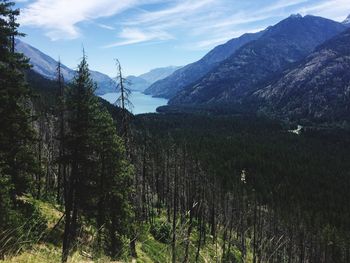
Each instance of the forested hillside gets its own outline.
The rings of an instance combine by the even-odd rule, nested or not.
[[[279,78],[266,87],[257,92],[253,95],[263,100],[260,104],[261,110],[270,111],[277,115],[292,119],[307,119],[320,122],[324,121],[333,122],[345,122],[349,120],[350,78],[350,29],[346,31],[330,40],[320,46],[309,56],[300,63],[283,73],[281,78]]]

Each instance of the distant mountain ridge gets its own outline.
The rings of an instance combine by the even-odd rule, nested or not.
[[[22,53],[30,59],[30,63],[33,67],[33,70],[43,76],[51,80],[56,78],[57,61],[49,56],[45,54],[36,48],[16,38],[16,50]],[[104,94],[109,92],[113,92],[115,89],[114,81],[108,76],[102,73],[95,71],[90,70],[91,76],[98,86],[96,93],[98,95]],[[71,69],[64,65],[62,65],[62,73],[65,81],[69,82],[73,79],[75,75],[75,71]]]
[[[167,66],[169,67],[157,68],[153,69],[150,71],[139,76],[128,76],[127,79],[129,82],[129,87],[131,90],[143,92],[150,86],[157,81],[161,80],[167,77],[172,74],[177,70],[181,68],[180,66]]]
[[[258,39],[264,32],[259,32],[257,33],[249,33],[245,34],[240,37],[232,39],[224,44],[217,46],[201,59],[198,61],[185,66],[183,68],[179,69],[169,76],[163,79],[156,82],[147,89],[146,89],[145,93],[154,96],[167,98],[171,98],[180,91],[190,84],[198,80],[230,56],[237,50],[244,45],[249,42]]]
[[[321,45],[311,54],[300,63],[282,74],[284,75],[276,81],[264,88],[258,91],[253,95],[260,100],[259,110],[264,112],[268,112],[279,117],[291,119],[305,119],[335,121],[350,120],[350,28],[344,32]]]
[[[171,99],[169,103],[174,104],[231,103],[240,103],[253,93],[263,86],[269,80],[280,73],[294,63],[301,60],[311,53],[319,45],[345,30],[347,28],[342,24],[322,17],[310,16],[293,15],[273,26],[269,27],[259,38],[244,45],[228,58],[198,81],[188,86],[181,92]]]

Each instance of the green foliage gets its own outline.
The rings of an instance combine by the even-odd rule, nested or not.
[[[24,250],[30,248],[34,244],[38,242],[45,233],[47,223],[46,219],[42,215],[38,207],[22,198],[17,201],[17,209],[11,211],[7,215],[7,224],[3,226],[0,235],[0,253],[9,254]]]
[[[237,248],[233,247],[231,247],[229,251],[226,252],[222,260],[223,263],[243,263],[242,254]]]
[[[98,229],[97,237],[95,246],[97,254],[104,253],[113,258],[123,257],[128,250],[125,246],[126,240],[130,235],[133,219],[133,211],[130,200],[132,189],[133,168],[126,159],[125,149],[121,138],[117,135],[116,124],[106,109],[101,106],[100,102],[94,95],[95,85],[91,79],[85,54],[78,68],[78,72],[69,90],[66,102],[68,110],[68,130],[64,139],[65,155],[61,161],[72,169],[66,186],[69,190],[66,196],[66,213],[73,209],[85,216],[86,219]],[[73,216],[70,228],[76,227]]]
[[[23,55],[13,52],[13,38],[20,35],[17,30],[18,24],[10,21],[15,21],[15,17],[19,15],[19,11],[12,9],[13,3],[6,1],[0,1],[0,8],[0,84],[1,88],[0,93],[0,121],[1,125],[0,134],[0,138],[1,160],[3,160],[3,172],[11,176],[15,194],[21,194],[26,191],[29,186],[28,178],[29,174],[33,172],[33,165],[34,161],[30,146],[34,139],[34,134],[30,124],[30,115],[28,106],[30,95],[30,91],[24,80],[23,70],[29,67],[26,60]]]
[[[227,203],[236,211],[230,221],[240,231],[240,218],[244,218],[245,233],[247,240],[253,237],[254,205],[268,223],[272,214],[278,226],[277,231],[286,238],[286,246],[293,249],[293,254],[299,253],[298,239],[305,238],[305,243],[309,244],[317,240],[317,246],[321,248],[318,252],[320,256],[327,247],[327,259],[338,257],[340,262],[344,262],[347,248],[346,241],[350,233],[349,222],[350,209],[348,203],[350,182],[349,178],[350,164],[350,133],[345,130],[309,127],[299,136],[290,133],[280,124],[274,121],[252,116],[234,115],[169,114],[168,114],[137,115],[133,124],[140,133],[137,143],[146,146],[150,157],[149,180],[152,184],[152,172],[160,174],[169,167],[163,165],[167,160],[182,159],[180,153],[185,147],[187,154],[184,159],[189,163],[191,158],[200,165],[200,174],[189,165],[183,167],[180,161],[179,171],[185,171],[190,174],[189,178],[193,178],[197,173],[201,180],[195,183],[206,193],[199,199],[210,207],[215,207],[219,222]],[[264,252],[272,250],[278,244],[273,244],[275,238],[266,224],[260,237],[270,240]],[[246,170],[246,183],[242,187],[241,176],[242,170]],[[162,188],[157,191],[157,184],[153,185],[159,196],[167,201],[168,196],[162,196]],[[160,177],[158,185],[166,184],[164,177]],[[246,250],[245,257],[252,258],[250,250]],[[284,253],[282,249],[276,253],[276,258]],[[181,180],[188,180],[183,174]],[[172,147],[179,150],[172,152]],[[153,162],[159,165],[154,168]]]
[[[171,239],[172,226],[166,221],[161,220],[157,220],[151,225],[150,232],[156,240],[157,240],[163,243],[170,243]]]
[[[19,54],[14,51],[14,38],[22,35],[17,30],[18,25],[15,21],[19,14],[19,10],[13,10],[14,3],[4,0],[0,2],[0,112],[0,197],[0,257],[7,253],[11,250],[20,248],[24,239],[29,239],[39,231],[35,224],[28,229],[23,228],[33,223],[31,219],[41,222],[37,217],[35,211],[31,206],[23,205],[18,201],[18,197],[32,190],[31,180],[34,174],[39,170],[33,152],[33,146],[35,139],[35,133],[31,127],[30,102],[31,91],[25,82],[23,71],[30,67],[23,55]],[[31,243],[26,240],[27,244]]]

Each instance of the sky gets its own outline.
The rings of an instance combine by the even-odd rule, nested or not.
[[[157,67],[173,66],[181,66],[198,60],[214,47],[247,32],[256,32],[276,23],[292,14],[311,15],[321,16],[342,22],[350,13],[350,0],[15,0],[16,6],[22,11],[18,21],[21,25],[19,29],[27,35],[22,40],[32,45],[55,59],[61,58],[62,63],[72,68],[76,68],[82,55],[82,47],[86,51],[91,69],[100,71],[112,77],[116,75],[114,57],[120,60],[125,75],[139,75]]]

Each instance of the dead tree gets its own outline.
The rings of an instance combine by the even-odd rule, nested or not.
[[[58,160],[59,160],[57,180],[57,196],[56,198],[58,203],[61,203],[62,199],[62,192],[61,194],[62,183],[66,178],[66,166],[62,159],[65,154],[64,148],[65,126],[65,91],[64,78],[62,72],[62,64],[59,58],[56,71],[57,75],[56,79],[58,88],[58,108],[59,130],[58,138],[59,142],[59,147]]]
[[[117,93],[119,93],[119,97],[117,99],[115,103],[118,106],[122,109],[122,117],[121,130],[122,136],[126,142],[126,145],[128,145],[128,139],[129,131],[128,133],[129,127],[129,114],[128,110],[132,112],[133,105],[130,99],[131,95],[131,91],[127,86],[128,80],[123,77],[121,64],[118,59],[115,59],[117,68],[116,87]]]

